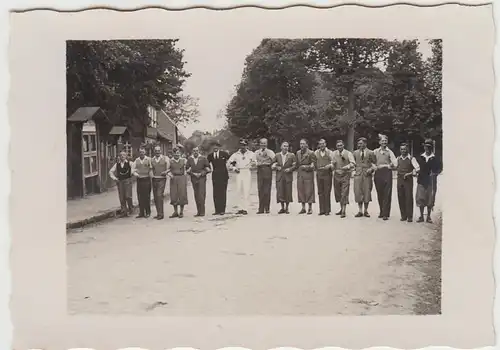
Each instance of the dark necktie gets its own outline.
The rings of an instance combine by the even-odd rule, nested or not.
[[[362,151],[361,154],[361,160],[364,160],[364,151]]]

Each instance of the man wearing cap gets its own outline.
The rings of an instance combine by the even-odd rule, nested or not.
[[[336,214],[342,218],[346,218],[346,207],[349,202],[349,193],[352,170],[354,167],[355,162],[352,153],[344,148],[344,143],[342,140],[338,140],[336,144],[336,149],[333,153],[334,177],[333,181],[334,185],[334,193],[336,202],[340,204],[340,210]]]
[[[197,210],[197,214],[194,216],[201,217],[205,216],[206,187],[206,178],[207,174],[211,172],[210,165],[206,157],[200,155],[198,146],[192,150],[192,154],[187,160],[186,171],[190,176],[196,204]]]
[[[315,203],[314,167],[316,161],[314,152],[309,149],[307,140],[303,138],[300,142],[300,150],[296,153],[297,165],[297,185],[298,201],[302,204],[302,208],[299,214],[306,214],[306,202],[308,205],[307,215],[312,215],[312,204]]]
[[[240,143],[240,149],[231,155],[228,161],[228,167],[237,174],[236,179],[238,195],[240,196],[239,210],[236,213],[246,215],[250,206],[251,175],[251,168],[256,165],[255,154],[251,151],[247,149],[247,142],[243,140]]]
[[[372,200],[373,177],[372,175],[376,168],[376,160],[373,151],[367,148],[367,138],[361,137],[358,141],[358,149],[352,153],[355,161],[354,182],[354,193],[355,201],[358,205],[358,212],[354,217],[370,217],[368,210],[369,204]]]
[[[326,140],[322,139],[319,142],[319,148],[315,152],[315,168],[317,172],[317,180],[319,203],[319,215],[325,215],[327,216],[331,214],[331,200],[332,180],[333,158],[332,154],[333,152],[326,147]]]
[[[424,142],[424,152],[418,157],[418,161],[420,168],[417,178],[417,184],[416,203],[420,210],[420,216],[418,222],[424,222],[424,211],[427,206],[427,222],[431,224],[431,213],[434,207],[437,188],[437,176],[442,172],[442,162],[434,153],[434,142],[430,139],[426,139]]]
[[[229,158],[229,154],[226,152],[220,149],[221,145],[218,141],[213,147],[212,153],[207,156],[207,158],[212,167],[213,200],[214,202],[215,211],[212,215],[224,215],[226,208],[226,204],[227,188],[229,176],[227,166],[227,162]]]
[[[274,161],[276,156],[274,152],[267,148],[268,144],[268,140],[266,138],[262,138],[259,143],[260,147],[255,153],[257,169],[258,197],[259,195],[259,208],[257,214],[269,213],[270,209],[271,192],[272,180],[272,171],[271,167]]]
[[[379,141],[380,147],[374,150],[374,154],[376,163],[376,169],[374,177],[374,181],[377,193],[377,197],[379,204],[380,212],[379,217],[386,221],[390,216],[392,195],[393,177],[393,170],[396,168],[397,162],[395,155],[387,146],[388,142],[388,136],[380,134],[379,137]]]
[[[413,178],[419,171],[420,167],[416,159],[409,154],[407,144],[402,144],[400,147],[400,155],[397,159],[397,189],[398,199],[401,215],[401,221],[413,222],[413,211],[414,207],[413,198]]]

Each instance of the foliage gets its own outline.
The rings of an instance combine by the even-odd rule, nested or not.
[[[442,48],[440,40],[431,40],[432,55],[427,61],[423,61],[419,48],[420,43],[416,40],[391,41],[382,39],[310,39],[300,40],[266,39],[248,56],[240,84],[236,88],[236,93],[227,107],[226,114],[229,130],[239,137],[256,138],[266,136],[278,143],[284,139],[298,144],[298,138],[305,137],[314,142],[322,137],[331,142],[338,138],[347,138],[347,147],[353,149],[355,136],[374,138],[381,132],[395,138],[396,142],[421,139],[426,136],[441,137],[441,90]]]
[[[166,103],[164,110],[175,123],[179,125],[185,125],[189,123],[198,123],[200,114],[198,104],[199,100],[189,95],[186,95],[181,93],[176,100]]]
[[[111,40],[109,41],[68,41],[66,53],[67,89],[67,110],[68,114],[83,106],[99,106],[105,110],[112,121],[126,123],[132,120],[138,120],[145,125],[148,121],[146,110],[148,105],[158,108],[168,108],[169,104],[180,104],[183,98],[179,96],[185,79],[191,75],[184,70],[183,51],[176,47],[177,40]]]

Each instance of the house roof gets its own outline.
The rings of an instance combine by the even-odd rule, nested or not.
[[[174,140],[172,136],[172,135],[169,134],[159,129],[157,130],[158,134],[158,137],[163,139],[168,140],[173,142]]]
[[[110,131],[109,134],[112,135],[123,135],[127,130],[128,129],[124,126],[113,126]]]
[[[80,107],[67,119],[68,121],[77,122],[84,122],[88,121],[92,119],[101,118],[103,117],[107,119],[105,114],[101,108],[99,107]]]
[[[167,118],[171,123],[177,127],[176,123],[173,121],[163,109],[160,109],[160,110]]]

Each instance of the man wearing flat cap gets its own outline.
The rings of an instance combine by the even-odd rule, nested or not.
[[[417,158],[420,168],[417,178],[416,204],[420,210],[420,216],[417,222],[424,222],[424,211],[427,206],[427,217],[426,222],[431,223],[431,213],[434,207],[437,188],[437,176],[442,172],[442,162],[434,153],[434,143],[432,139],[426,139],[424,142],[424,152]]]
[[[221,143],[216,142],[211,153],[207,157],[207,159],[211,165],[212,169],[213,198],[215,210],[214,215],[224,215],[226,208],[227,188],[229,176],[227,166],[226,164],[229,158],[229,154],[221,149]]]
[[[244,140],[240,140],[240,149],[231,155],[228,161],[228,167],[237,174],[236,179],[238,195],[240,198],[237,214],[241,214],[246,215],[250,206],[251,174],[251,168],[256,165],[255,153],[247,149],[247,142]]]

